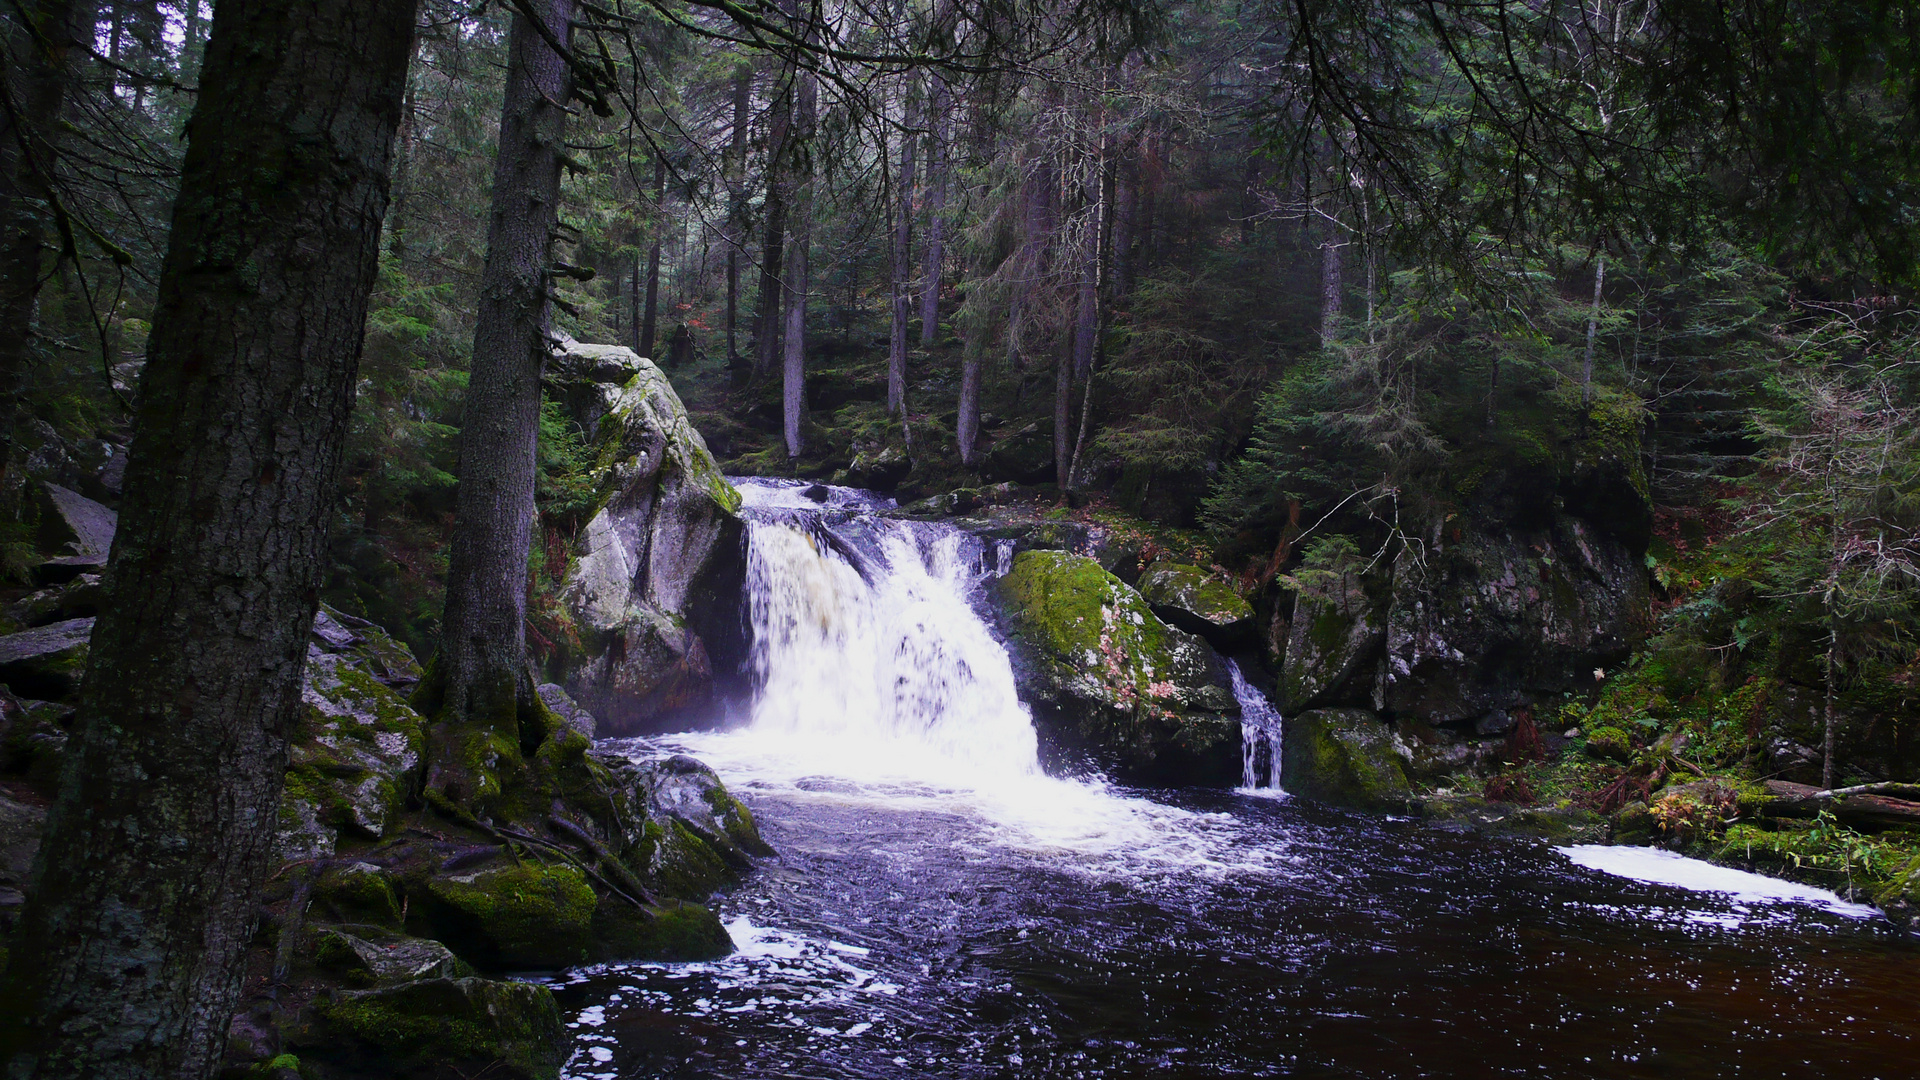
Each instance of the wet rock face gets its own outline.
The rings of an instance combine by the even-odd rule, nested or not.
[[[700,710],[711,702],[716,684],[741,674],[746,655],[743,636],[732,633],[725,613],[739,610],[744,538],[737,492],[726,482],[666,377],[650,362],[621,347],[566,343],[555,358],[577,421],[594,435],[604,504],[582,530],[562,593],[583,633],[586,653],[571,664],[564,688],[602,723],[602,736],[647,731],[668,718]]]
[[[1348,572],[1305,581],[1295,596],[1292,619],[1286,626],[1278,686],[1281,708],[1289,713],[1324,704],[1349,703],[1365,700],[1373,691],[1370,667],[1377,666],[1386,634],[1385,620],[1373,599],[1368,595],[1358,574]]]
[[[1317,801],[1370,809],[1392,809],[1406,806],[1413,795],[1407,774],[1412,765],[1412,752],[1393,728],[1370,711],[1361,709],[1311,710],[1288,718],[1285,725],[1282,785],[1291,793]]]
[[[338,991],[311,1008],[309,1024],[289,1034],[288,1044],[297,1051],[344,1066],[349,1075],[390,1075],[450,1071],[458,1075],[491,1075],[522,1080],[547,1080],[558,1075],[566,1054],[566,1035],[555,999],[547,988],[526,983],[468,977],[423,979],[375,989]]]
[[[1066,750],[1086,752],[1100,764],[1137,779],[1223,782],[1239,774],[1237,707],[1224,666],[1204,640],[1163,623],[1139,594],[1088,557],[1056,551],[1032,550],[1019,553],[996,590],[1011,633],[1015,668],[1023,699],[1033,705],[1044,735]]]
[[[1577,518],[1561,515],[1550,529],[1470,534],[1421,560],[1406,551],[1395,562],[1378,701],[1383,710],[1438,726],[1488,720],[1499,730],[1501,714],[1544,697],[1593,688],[1596,669],[1606,670],[1624,659],[1644,629],[1648,587],[1644,568],[1625,543]]]

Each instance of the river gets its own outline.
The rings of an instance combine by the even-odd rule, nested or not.
[[[576,1039],[567,1075],[580,1079],[821,1077],[1912,1077],[1920,1070],[1920,945],[1871,911],[1828,894],[1637,849],[1564,849],[1291,801],[1272,789],[1151,791],[1046,775],[1006,657],[978,615],[980,590],[1005,555],[947,526],[890,522],[859,492],[746,483],[759,697],[730,730],[603,746],[635,752],[689,751],[714,766],[752,810],[778,853],[715,903],[739,950],[717,963],[586,967],[551,978]]]

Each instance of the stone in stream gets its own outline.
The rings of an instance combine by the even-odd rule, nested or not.
[[[741,618],[745,546],[738,493],[726,482],[666,376],[647,360],[623,348],[566,341],[554,359],[577,423],[594,437],[601,508],[589,519],[576,544],[561,594],[582,634],[583,653],[567,658],[566,690],[598,719],[602,736],[646,731],[663,719],[707,707],[719,683],[742,675],[746,658],[746,632]]]
[[[1240,774],[1238,708],[1225,666],[1204,640],[1163,623],[1139,594],[1092,559],[1059,551],[1021,551],[995,590],[1012,632],[1011,651],[1023,699],[1035,707],[1035,724],[1061,748],[1091,754],[1097,762],[1132,778],[1232,784]]]
[[[1285,726],[1282,784],[1291,794],[1321,802],[1371,809],[1401,809],[1408,804],[1413,794],[1407,775],[1413,754],[1391,726],[1366,709],[1341,708],[1312,710],[1288,717]]]

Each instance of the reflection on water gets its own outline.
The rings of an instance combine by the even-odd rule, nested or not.
[[[1229,794],[1173,797],[1167,809],[1203,826],[1207,860],[1133,875],[1122,860],[1079,859],[995,842],[968,816],[912,803],[892,809],[873,796],[762,790],[748,782],[742,791],[780,855],[718,905],[742,951],[715,964],[619,966],[568,973],[558,993],[579,1026],[570,1075],[583,1078],[1288,1076],[1913,1077],[1920,1023],[1912,992],[1920,948],[1886,922],[1816,904],[1691,891],[1585,869],[1551,848]]]

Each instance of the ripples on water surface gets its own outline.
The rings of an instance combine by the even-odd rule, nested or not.
[[[1147,856],[1118,847],[1090,856],[977,818],[966,793],[873,792],[837,782],[774,777],[737,785],[780,854],[717,905],[742,952],[718,963],[588,969],[565,976],[560,1000],[578,1022],[572,1077],[950,1077],[1305,1076],[1912,1077],[1920,1074],[1920,950],[1884,921],[1843,909],[1643,884],[1582,867],[1550,848],[1247,796],[1161,793],[1167,803],[1105,794],[1183,838]],[[697,748],[719,764],[723,739],[705,738]]]

